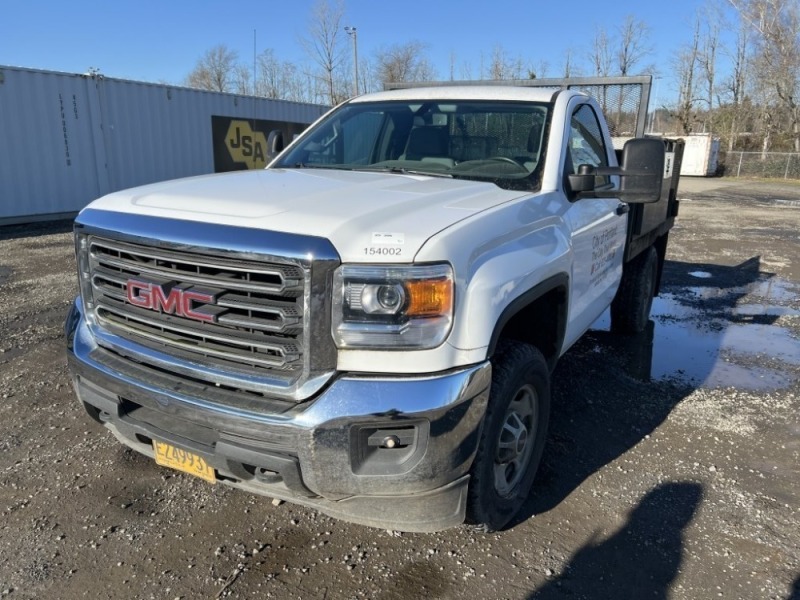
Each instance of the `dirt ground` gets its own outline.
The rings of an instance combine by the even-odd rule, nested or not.
[[[0,228],[0,593],[9,599],[57,598],[331,598],[538,598],[800,599],[800,341],[800,186],[719,180],[685,180],[681,187],[681,216],[670,243],[661,296],[655,304],[652,326],[643,336],[620,338],[605,331],[606,318],[563,358],[555,374],[553,416],[543,466],[524,512],[504,533],[481,536],[460,528],[434,534],[401,534],[347,524],[290,504],[274,506],[269,500],[168,471],[118,444],[107,431],[90,421],[74,398],[65,365],[62,321],[77,288],[68,223]]]

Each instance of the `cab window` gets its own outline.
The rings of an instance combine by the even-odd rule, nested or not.
[[[572,173],[577,173],[579,166],[585,164],[595,167],[608,167],[608,153],[598,118],[593,108],[587,104],[581,104],[573,113],[570,124],[570,134],[567,161],[567,169]],[[606,185],[610,179],[606,176],[597,177],[597,185]]]

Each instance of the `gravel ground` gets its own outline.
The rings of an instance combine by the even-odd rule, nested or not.
[[[172,472],[119,445],[108,432],[90,421],[75,400],[65,367],[62,321],[77,288],[68,223],[0,228],[0,595],[5,598],[378,598],[676,598],[800,599],[800,466],[800,342],[800,186],[735,181],[687,180],[681,184],[681,220],[672,235],[661,298],[656,302],[652,326],[644,335],[621,339],[605,331],[605,319],[563,358],[555,374],[553,416],[543,466],[525,510],[510,528],[499,534],[477,535],[460,528],[434,534],[401,534],[348,524],[290,504],[273,505],[269,500]]]

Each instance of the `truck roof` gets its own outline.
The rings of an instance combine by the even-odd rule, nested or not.
[[[416,87],[386,91],[362,95],[351,100],[352,103],[399,100],[399,101],[422,100],[497,100],[543,102],[550,102],[554,94],[559,91],[558,86],[542,88],[522,87],[491,85],[468,85],[464,86],[456,85],[448,85],[437,87]]]

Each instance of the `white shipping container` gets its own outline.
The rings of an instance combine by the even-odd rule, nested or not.
[[[263,121],[272,126],[291,124],[288,131],[296,131],[317,119],[328,107],[109,78],[99,75],[84,75],[0,66],[0,224],[69,217],[95,198],[119,189],[169,179],[215,172],[215,154],[212,116],[219,127],[220,118]],[[245,163],[233,163],[235,168],[246,168]]]
[[[715,175],[717,170],[720,145],[720,138],[716,138],[709,134],[693,134],[684,136],[685,144],[683,159],[681,166],[681,176],[710,176]]]

